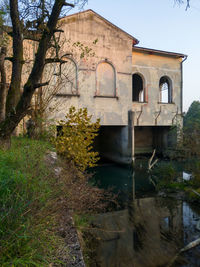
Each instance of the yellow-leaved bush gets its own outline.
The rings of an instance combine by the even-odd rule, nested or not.
[[[66,121],[61,120],[58,125],[60,130],[57,136],[54,141],[55,146],[58,153],[59,154],[64,157],[69,161],[73,161],[77,168],[83,171],[89,167],[94,167],[99,159],[99,153],[93,151],[93,146],[94,138],[98,135],[98,131],[100,126],[100,118],[95,123],[91,122],[91,116],[88,115],[87,108],[80,108],[77,111],[73,105],[69,110],[68,114],[66,116]]]

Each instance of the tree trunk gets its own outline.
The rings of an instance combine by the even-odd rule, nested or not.
[[[4,66],[5,61],[6,51],[6,47],[2,47],[1,49],[0,56],[0,74],[1,78],[0,83],[0,122],[4,120],[5,118],[6,106],[7,88],[6,79],[5,64]]]
[[[11,144],[11,139],[9,135],[8,137],[2,138],[0,138],[0,150],[8,150],[10,148]]]
[[[11,81],[8,93],[6,105],[6,114],[8,114],[13,110],[15,110],[17,104],[20,98],[20,91],[21,81],[23,61],[23,41],[22,22],[20,21],[18,7],[18,0],[10,0],[10,17],[11,15],[13,34],[12,32],[13,38],[13,48],[12,69],[12,74]]]
[[[24,87],[24,90],[16,107],[10,108],[8,114],[6,111],[6,117],[4,121],[0,122],[0,145],[3,146],[5,141],[8,140],[12,133],[19,123],[27,113],[30,106],[32,97],[35,91],[38,87],[38,83],[41,79],[45,63],[46,53],[49,47],[50,42],[56,28],[56,26],[62,7],[66,4],[64,0],[55,0],[55,2],[48,22],[40,40],[34,63],[33,68],[27,82]],[[10,0],[10,3],[12,3],[12,9],[10,4],[11,13],[13,11],[13,17],[11,14],[11,18],[13,26],[13,45],[14,47],[14,39],[18,36],[21,38],[22,35],[17,35],[20,31],[21,27],[19,20],[16,20],[16,15],[19,19],[17,0]],[[21,51],[23,51],[23,46],[21,50],[17,50],[19,55],[13,63],[13,67],[15,63],[19,69],[21,63],[17,64],[17,61],[21,61]],[[21,41],[19,39],[18,45],[21,45]],[[14,26],[16,28],[16,36],[14,30]],[[14,82],[13,79],[14,75],[12,75],[12,82]],[[13,53],[15,53],[14,50],[13,46]],[[20,70],[18,69],[18,70],[20,74]]]

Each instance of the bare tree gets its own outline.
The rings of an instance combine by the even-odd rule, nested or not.
[[[8,7],[8,11],[10,15],[10,19],[11,27],[2,27],[12,38],[12,45],[13,49],[12,53],[12,57],[5,57],[6,60],[10,60],[12,64],[12,72],[11,79],[6,100],[6,107],[4,119],[0,123],[0,148],[8,148],[10,145],[10,136],[21,120],[27,113],[27,112],[30,107],[32,97],[37,88],[48,85],[49,81],[41,82],[40,83],[45,64],[56,62],[61,62],[62,60],[57,52],[58,48],[56,41],[56,32],[63,32],[57,28],[57,24],[59,17],[64,15],[68,11],[76,5],[83,5],[87,0],[76,0],[69,2],[65,2],[65,0],[37,0],[33,1],[29,0],[10,0]],[[38,47],[30,74],[23,88],[23,91],[21,95],[20,89],[22,80],[22,69],[24,62],[24,40],[32,40],[38,43]],[[55,56],[52,58],[47,58],[47,53],[51,49],[55,49]],[[5,102],[3,99],[2,94],[0,94],[0,103]]]
[[[174,0],[176,4],[177,3],[182,4],[186,4],[186,11],[189,7],[190,9],[190,0]]]

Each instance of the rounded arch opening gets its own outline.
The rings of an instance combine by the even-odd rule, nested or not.
[[[96,94],[102,96],[116,96],[116,72],[114,67],[112,63],[107,61],[102,61],[98,63],[96,70],[96,83],[97,87],[96,90]]]
[[[49,79],[49,83],[46,87],[48,88],[48,92],[53,95],[66,95],[77,94],[78,90],[78,71],[77,66],[75,62],[72,58],[65,58],[67,57],[61,59],[66,62],[60,63],[56,63],[46,64],[45,69],[44,67],[43,77],[44,81]]]
[[[134,73],[132,76],[132,101],[140,102],[144,102],[145,100],[145,95],[144,84],[144,80],[142,76],[138,73]]]
[[[66,62],[61,64],[60,67],[60,79],[62,84],[61,89],[62,93],[71,94],[76,94],[78,91],[78,70],[77,65],[74,59],[70,57],[63,57],[62,59],[66,61]]]
[[[167,76],[162,76],[159,81],[160,98],[159,102],[160,101],[162,103],[172,103],[172,84],[171,79]]]

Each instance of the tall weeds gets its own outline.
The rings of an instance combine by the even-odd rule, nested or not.
[[[5,152],[0,150],[0,266],[47,266],[53,260],[57,236],[53,230],[55,223],[53,219],[51,208],[51,202],[55,195],[52,190],[53,181],[51,172],[46,166],[44,162],[44,155],[48,148],[47,144],[43,142],[30,140],[21,138],[13,140],[13,144],[11,150]]]
[[[94,187],[89,184],[88,179],[85,174],[81,173],[72,163],[68,163],[62,160],[57,162],[61,170],[59,175],[55,173],[56,164],[53,166],[50,158],[46,156],[49,144],[41,141],[22,138],[17,138],[12,140],[12,148],[8,151],[0,151],[0,266],[27,267],[38,266],[71,266],[74,261],[73,257],[69,252],[67,241],[65,237],[72,227],[69,221],[71,215],[75,214],[84,215],[100,211],[107,207],[107,203],[114,201],[110,193]]]

